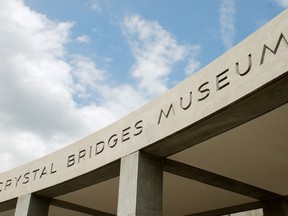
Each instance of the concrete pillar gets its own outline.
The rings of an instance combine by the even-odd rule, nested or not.
[[[162,207],[163,177],[162,160],[148,154],[140,152],[136,152],[121,159],[120,177],[119,188],[118,205],[117,216],[162,216]]]
[[[30,194],[29,194],[19,197],[18,197],[15,214],[14,216],[48,216],[49,206],[49,200],[45,198]]]
[[[288,216],[288,203],[287,198],[278,198],[280,199],[275,199],[271,200],[263,201],[263,210],[264,216]]]

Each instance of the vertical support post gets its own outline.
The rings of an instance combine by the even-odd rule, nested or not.
[[[279,198],[271,200],[263,201],[263,210],[264,216],[288,216],[288,203],[287,198]]]
[[[121,159],[120,178],[119,186],[118,205],[117,216],[162,216],[162,207],[163,185],[163,176],[162,159],[145,153],[140,152],[136,152]]]
[[[49,200],[45,198],[31,194],[27,194],[20,197],[18,197],[16,208],[16,210],[14,216],[48,216],[49,206]]]

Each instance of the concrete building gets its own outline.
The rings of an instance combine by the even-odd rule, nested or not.
[[[160,97],[115,123],[65,148],[25,165],[0,174],[0,216],[82,216],[89,215],[110,216],[114,215],[123,216],[178,216],[255,215],[276,216],[288,216],[288,132],[288,9],[229,51],[194,75]],[[251,211],[247,213],[238,212]]]

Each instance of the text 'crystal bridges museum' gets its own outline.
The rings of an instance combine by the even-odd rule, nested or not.
[[[25,165],[0,174],[0,216],[110,216],[114,215],[123,216],[219,216],[256,209],[263,209],[263,216],[288,216],[288,97],[288,9],[276,18],[200,71],[160,97],[115,123],[65,148]]]

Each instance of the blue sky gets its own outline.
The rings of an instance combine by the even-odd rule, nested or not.
[[[186,0],[181,1],[169,0],[164,2],[151,0],[141,1],[124,0],[120,3],[116,3],[112,1],[88,0],[84,1],[76,0],[64,1],[52,0],[48,1],[34,0],[25,0],[26,4],[34,10],[46,15],[49,19],[59,21],[70,22],[74,23],[71,33],[72,41],[66,47],[70,52],[83,54],[94,60],[100,68],[107,70],[111,73],[117,82],[127,82],[127,78],[129,78],[129,72],[134,61],[133,55],[127,39],[123,33],[123,21],[126,16],[139,15],[144,20],[148,22],[156,22],[172,36],[176,39],[179,44],[188,45],[198,44],[202,47],[197,57],[202,66],[206,65],[224,52],[227,48],[223,43],[221,32],[220,11],[224,4],[219,0],[196,0],[192,1]],[[231,39],[231,45],[236,44],[282,11],[283,7],[274,0],[240,0],[231,2],[234,11],[229,15],[231,19],[231,23],[234,27],[234,35]],[[177,80],[181,80],[186,77],[183,71],[186,61],[175,64],[172,76]],[[76,41],[82,36],[87,36],[82,38],[82,43]],[[126,73],[128,76],[122,76]]]
[[[0,46],[0,143],[1,147],[0,158],[0,171],[7,170],[54,151],[108,125],[158,96],[211,62],[259,28],[288,7],[288,0],[168,0],[164,1],[146,0],[125,0],[119,1],[103,0],[1,0],[0,5]]]

